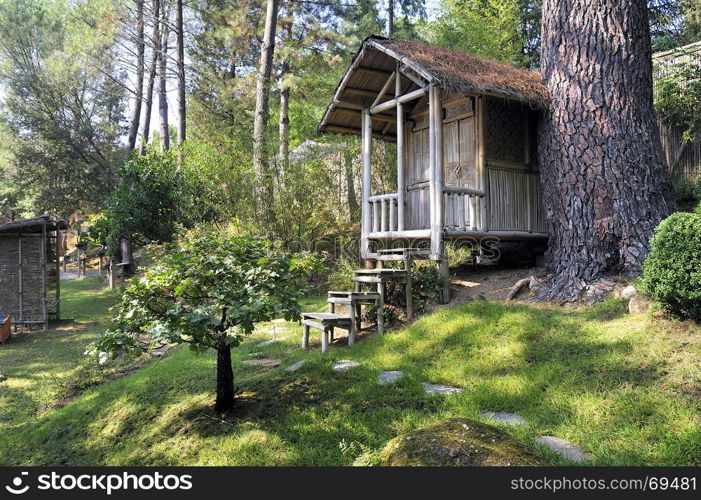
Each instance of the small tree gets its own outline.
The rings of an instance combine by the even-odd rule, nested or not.
[[[139,353],[158,343],[187,343],[194,351],[203,352],[210,348],[217,351],[216,411],[226,411],[234,406],[234,389],[231,348],[238,345],[245,336],[253,332],[255,323],[281,316],[288,320],[297,320],[302,312],[298,301],[304,292],[305,279],[313,269],[314,260],[309,257],[287,255],[276,244],[226,231],[189,231],[177,242],[177,246],[164,254],[157,265],[151,268],[142,276],[131,280],[116,308],[113,328],[103,334],[91,344],[88,352],[99,355],[102,359],[112,358],[125,351]]]

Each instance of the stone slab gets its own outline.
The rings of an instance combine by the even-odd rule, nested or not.
[[[553,436],[541,436],[535,439],[535,442],[546,447],[555,453],[570,461],[577,463],[587,462],[592,460],[592,456],[586,453],[578,446],[564,439]]]
[[[429,395],[445,395],[456,394],[462,392],[462,389],[460,388],[437,384],[433,384],[425,382],[423,384],[424,392]]]
[[[502,412],[486,412],[481,414],[480,413],[480,418],[491,421],[497,423],[501,423],[511,425],[523,425],[527,424],[526,419],[520,415],[514,413]]]
[[[340,360],[336,361],[333,367],[333,370],[339,372],[344,372],[349,370],[360,365],[358,362],[349,360]]]
[[[404,374],[403,371],[384,371],[379,373],[377,382],[379,386],[380,385],[391,384],[396,382],[403,377]]]

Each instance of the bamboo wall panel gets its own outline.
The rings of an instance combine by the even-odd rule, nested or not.
[[[696,180],[701,178],[701,139],[687,144],[675,168],[672,168],[683,144],[682,137],[683,130],[665,125],[660,122],[659,124],[660,136],[665,159],[671,174],[674,178],[679,177],[685,177],[691,180]]]
[[[42,320],[42,306],[44,295],[42,284],[43,269],[41,251],[41,237],[33,236],[23,236],[22,241],[22,300],[23,320],[36,321]],[[18,320],[20,311],[19,296],[19,254],[18,235],[8,235],[0,237],[0,315],[11,314],[14,321]]]
[[[529,230],[529,213],[530,215],[530,228],[534,231],[545,231],[542,204],[542,197],[538,175],[527,172],[511,169],[489,168],[489,197],[488,201],[490,211],[489,230]]]

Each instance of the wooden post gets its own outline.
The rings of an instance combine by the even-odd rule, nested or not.
[[[329,312],[333,314],[335,313],[335,303],[331,302],[330,301],[328,305],[329,307]],[[334,336],[334,328],[335,327],[331,326],[329,328],[330,337],[333,342]]]
[[[379,297],[376,307],[377,315],[377,329],[378,333],[383,334],[384,332],[384,284],[381,279],[377,285],[377,290]]]
[[[435,208],[437,205],[436,196],[437,198],[436,175],[436,142],[434,117],[435,113],[434,109],[436,104],[435,99],[434,85],[429,86],[429,114],[428,118],[429,126],[429,205],[430,214],[431,242],[430,256],[432,260],[438,260],[440,253],[440,237],[436,219],[437,214]]]
[[[350,346],[354,345],[355,341],[356,327],[356,315],[355,313],[356,309],[356,305],[351,298],[350,304],[348,305],[350,321],[350,326],[348,332],[348,345]]]
[[[41,273],[42,301],[41,308],[41,312],[44,330],[48,330],[49,326],[48,319],[48,309],[47,305],[48,301],[47,294],[47,243],[46,245],[47,234],[46,221],[42,226],[42,238],[40,246],[41,254],[41,264],[42,268]]]
[[[322,353],[326,353],[328,350],[328,344],[329,328],[327,327],[323,327],[321,334],[321,342],[322,346],[321,347]]]
[[[413,318],[414,309],[413,302],[413,286],[411,270],[412,266],[412,259],[408,259],[404,261],[404,267],[406,271],[406,285],[405,289],[406,297],[406,313],[409,320]]]
[[[98,257],[98,274],[101,278],[102,274],[103,262],[103,258],[100,254]]]
[[[56,260],[55,264],[56,270],[56,321],[60,322],[61,315],[60,313],[61,285],[60,262],[59,258],[61,246],[62,235],[57,224],[56,229],[56,245],[55,252]]]
[[[302,347],[303,349],[307,349],[309,345],[309,325],[303,323]]]
[[[371,211],[369,201],[371,194],[371,160],[372,138],[372,121],[369,109],[364,109],[362,116],[362,170],[361,199],[362,207],[361,212],[362,216],[361,229],[361,244],[360,249],[362,258],[367,260],[369,253],[369,237],[371,222]]]
[[[116,277],[116,268],[115,261],[113,257],[110,257],[109,264],[109,287],[112,291],[115,287]]]
[[[22,232],[20,228],[18,239],[18,304],[19,312],[20,332],[23,332],[24,328],[24,322],[23,297],[23,263],[22,240]]]
[[[398,102],[396,110],[397,118],[396,126],[397,146],[397,231],[403,231],[405,227],[405,197],[406,191],[405,168],[405,145],[404,116],[403,103]],[[397,62],[397,67],[395,81],[395,96],[400,97],[402,88],[401,75],[399,72],[399,62]]]
[[[485,193],[481,200],[481,230],[489,231],[489,187],[488,168],[485,153],[485,129],[486,101],[484,96],[479,96],[477,104],[477,119],[478,141],[477,145],[478,157],[477,169],[478,168],[482,191]]]

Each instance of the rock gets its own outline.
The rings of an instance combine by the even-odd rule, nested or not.
[[[394,383],[403,377],[404,374],[403,371],[382,371],[378,376],[378,385],[382,385]]]
[[[429,395],[433,395],[437,394],[444,395],[454,394],[462,392],[462,389],[460,388],[437,384],[433,384],[426,382],[422,383],[425,393]]]
[[[631,285],[626,286],[626,287],[618,289],[614,292],[615,297],[618,298],[628,300],[632,298],[637,292],[636,288]]]
[[[349,360],[339,360],[333,365],[333,370],[339,372],[344,372],[349,370],[360,365],[358,362]]]
[[[648,298],[638,291],[632,298],[631,296],[628,306],[630,314],[639,314],[647,312],[653,302]]]
[[[480,413],[480,418],[493,421],[493,422],[506,424],[511,425],[523,425],[527,424],[527,420],[520,415],[512,413],[504,412],[486,412],[481,414]]]
[[[7,376],[3,373],[5,372],[0,371],[0,382],[7,380]]]
[[[381,465],[388,466],[527,466],[548,465],[547,461],[505,432],[488,424],[466,419],[448,419],[424,428],[418,429],[397,437],[388,442],[380,456]]]
[[[263,358],[257,358],[259,359],[244,360],[241,364],[248,366],[261,366],[270,368],[279,366],[281,363],[281,359]]]
[[[285,340],[288,337],[278,337],[280,338],[276,338],[261,342],[261,343],[256,344],[257,347],[264,347],[272,344],[278,342]]]
[[[541,436],[535,439],[535,442],[546,447],[555,453],[570,461],[577,463],[587,462],[592,460],[592,456],[583,452],[583,450],[574,444],[564,439],[553,436]]]
[[[289,366],[284,369],[284,371],[289,372],[295,372],[305,364],[307,362],[304,360],[302,360]]]

